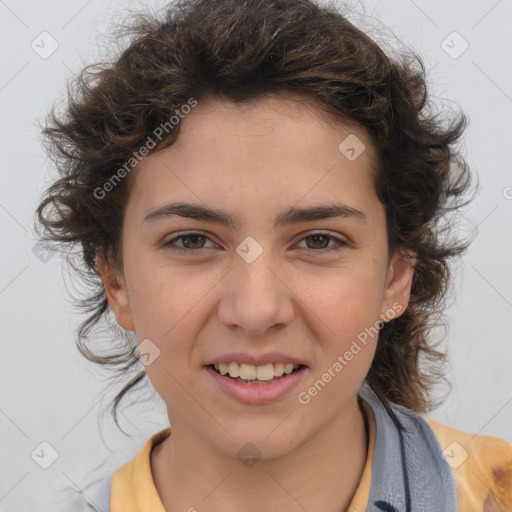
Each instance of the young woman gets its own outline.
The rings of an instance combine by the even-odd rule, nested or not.
[[[441,378],[444,356],[428,334],[440,314],[450,281],[449,259],[462,254],[468,243],[447,235],[452,213],[467,201],[471,173],[454,146],[466,128],[464,114],[445,126],[429,113],[422,60],[405,52],[393,59],[332,7],[321,7],[309,0],[190,0],[171,5],[164,19],[142,17],[132,28],[132,41],[116,62],[93,73],[84,72],[64,118],[52,114],[44,133],[62,173],[43,199],[37,212],[47,240],[80,247],[85,279],[94,287],[86,304],[90,315],[79,332],[79,349],[92,361],[138,372],[115,399],[114,415],[121,397],[146,376],[167,405],[170,426],[149,439],[136,458],[117,470],[96,505],[114,512],[235,511],[499,511],[512,510],[512,445],[502,439],[463,432],[430,419],[432,385]],[[95,328],[113,312],[124,349],[109,356],[93,354],[84,344]]]

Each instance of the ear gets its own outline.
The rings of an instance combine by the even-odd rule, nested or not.
[[[106,262],[103,256],[98,256],[97,263],[97,268],[103,283],[109,304],[116,318],[118,324],[124,329],[130,331],[135,330],[128,293],[124,279],[113,265]]]
[[[409,303],[413,277],[415,260],[413,252],[408,252],[404,254],[397,249],[391,259],[387,274],[386,283],[380,316],[382,321],[386,322],[401,315],[406,310]]]

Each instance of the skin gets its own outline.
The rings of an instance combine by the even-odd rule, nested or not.
[[[346,511],[359,482],[366,460],[368,444],[364,413],[355,396],[371,365],[377,340],[373,338],[306,406],[297,401],[298,392],[307,390],[346,351],[361,332],[383,319],[394,304],[406,310],[414,270],[396,253],[389,258],[384,207],[376,195],[372,167],[377,159],[367,134],[356,128],[330,121],[312,102],[283,94],[240,105],[218,100],[203,101],[184,118],[177,143],[145,158],[135,172],[124,218],[122,239],[123,269],[112,268],[100,257],[98,266],[112,310],[122,328],[135,331],[139,343],[149,337],[161,353],[146,369],[150,381],[167,405],[172,435],[153,449],[150,462],[156,487],[166,510],[237,511]],[[207,360],[233,350],[259,353],[276,350],[303,360],[309,366],[298,388],[272,404],[254,406],[239,403],[219,391],[203,366]],[[175,216],[144,223],[145,214],[177,200],[223,209],[241,217],[240,229]],[[366,218],[334,218],[273,227],[274,216],[285,208],[319,205],[335,200],[362,211]],[[337,147],[350,132],[364,142],[366,149],[355,161],[349,161]],[[188,241],[190,254],[179,254],[163,244],[192,229],[208,237]],[[264,251],[254,262],[248,264],[235,250],[248,235],[254,238]],[[236,455],[247,442],[256,445],[263,457],[249,468]],[[311,234],[328,230],[347,245],[334,252],[327,249],[337,246],[334,239],[310,239]],[[184,248],[187,240],[179,239],[174,247]]]

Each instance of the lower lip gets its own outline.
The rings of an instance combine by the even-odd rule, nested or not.
[[[232,398],[246,404],[255,405],[267,404],[276,401],[297,386],[307,370],[307,366],[303,366],[289,375],[283,376],[273,383],[263,384],[245,384],[232,379],[232,378],[221,375],[209,367],[205,367],[207,372],[223,392]]]

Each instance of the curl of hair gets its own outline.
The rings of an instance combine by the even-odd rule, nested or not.
[[[89,315],[78,331],[77,347],[88,360],[114,368],[122,376],[133,370],[134,376],[114,399],[113,415],[117,424],[117,407],[123,396],[146,376],[135,351],[137,342],[118,327],[116,336],[122,341],[118,352],[100,356],[87,346],[93,330],[112,315],[97,268],[98,255],[122,269],[120,242],[124,210],[130,190],[130,174],[100,200],[93,193],[110,179],[150,137],[156,142],[152,152],[168,147],[179,138],[180,124],[158,141],[153,132],[193,97],[199,102],[217,98],[239,103],[258,100],[268,94],[293,94],[312,101],[329,119],[362,127],[370,136],[378,155],[376,191],[385,208],[390,255],[396,248],[405,255],[413,253],[415,269],[409,305],[404,313],[381,327],[374,361],[366,379],[387,407],[391,401],[421,413],[432,408],[430,389],[443,376],[441,365],[446,357],[431,340],[430,332],[441,318],[450,281],[450,258],[461,255],[470,242],[453,237],[451,214],[470,201],[463,202],[471,180],[468,166],[455,147],[468,123],[462,112],[447,125],[431,112],[423,62],[415,52],[404,49],[392,58],[333,5],[318,6],[311,0],[182,0],[166,8],[161,16],[141,11],[119,32],[130,35],[130,43],[114,62],[87,66],[68,90],[68,107],[60,117],[53,108],[43,129],[44,144],[61,175],[45,192],[36,212],[43,240],[69,249],[68,260],[89,286],[90,294],[76,301],[77,307]]]

